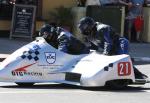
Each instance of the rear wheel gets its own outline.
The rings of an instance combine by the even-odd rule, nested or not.
[[[23,87],[33,86],[35,84],[33,83],[20,83],[16,82],[17,85]]]
[[[133,80],[127,79],[122,79],[120,80],[115,80],[107,81],[105,85],[107,87],[111,89],[122,89],[128,86],[132,81]]]

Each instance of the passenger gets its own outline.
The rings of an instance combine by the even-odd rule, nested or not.
[[[129,52],[129,42],[126,38],[122,37],[121,37],[114,31],[112,27],[106,24],[100,23],[101,22],[96,22],[90,17],[85,17],[80,20],[78,25],[79,29],[81,32],[85,37],[87,41],[90,41],[91,45],[95,45],[99,48],[96,49],[103,48],[103,54],[107,55],[111,55],[128,54]]]
[[[49,44],[61,51],[66,52],[64,53],[75,54],[85,54],[89,53],[89,49],[83,44],[85,43],[83,43],[72,35],[71,33],[64,29],[60,27],[56,27],[48,24],[46,24],[42,26],[39,32],[39,36],[43,37]]]
[[[93,18],[89,17],[83,17],[79,22],[78,27],[80,31],[84,36],[90,45],[89,45],[90,47],[95,49],[95,47],[97,47],[96,50],[100,51],[98,50],[102,48],[103,48],[103,52],[101,52],[105,55],[116,55],[125,54],[129,54],[129,42],[126,38],[122,37],[119,36],[113,29],[110,25],[104,24],[99,22],[95,22]],[[147,78],[147,76],[141,73],[141,72],[137,70],[135,66],[133,66],[135,74],[135,78],[138,79],[143,79]]]

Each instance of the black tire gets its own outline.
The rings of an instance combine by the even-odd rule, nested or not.
[[[33,83],[20,83],[16,82],[17,85],[22,87],[26,87],[33,86],[35,84]]]
[[[105,85],[107,87],[111,89],[122,89],[126,87],[130,84],[131,84],[132,80],[128,79],[123,79],[119,80],[115,80],[107,81]]]

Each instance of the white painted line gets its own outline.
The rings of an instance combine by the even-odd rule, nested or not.
[[[52,91],[35,91],[31,90],[33,91],[1,91],[0,94],[21,94],[19,93],[24,94],[31,94],[44,93],[50,93]]]
[[[0,58],[6,58],[11,54],[0,54]]]
[[[133,57],[135,61],[141,61],[150,62],[150,57]]]
[[[80,93],[84,94],[91,93],[95,93],[92,91],[81,90],[83,89],[79,90],[81,89],[58,89],[54,88],[56,89],[47,89],[35,90],[35,92],[32,88],[32,90],[27,90],[13,91],[7,91],[9,90],[4,91],[0,91],[0,95],[3,94],[44,94],[48,93],[49,95],[49,93],[53,94],[58,93],[64,93],[65,94],[71,91],[71,93],[76,93],[74,94],[78,93],[82,94]]]

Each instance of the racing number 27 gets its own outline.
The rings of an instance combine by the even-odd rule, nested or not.
[[[121,76],[126,76],[131,74],[131,66],[130,62],[122,62],[118,63],[118,75]]]

